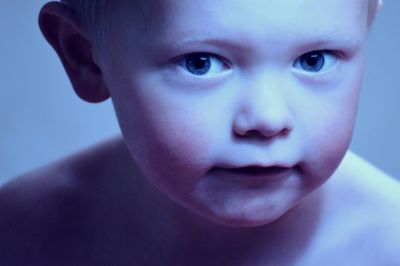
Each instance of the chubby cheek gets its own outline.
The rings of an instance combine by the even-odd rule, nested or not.
[[[170,197],[182,202],[187,201],[190,194],[199,178],[207,172],[212,157],[215,140],[215,132],[211,132],[206,129],[213,128],[209,121],[203,116],[187,109],[175,108],[169,107],[164,109],[162,103],[148,108],[143,107],[140,116],[135,117],[135,123],[124,130],[124,134],[135,160],[145,175],[157,188]]]
[[[332,98],[328,101],[321,101],[315,111],[307,117],[312,118],[308,123],[307,135],[305,138],[309,144],[304,146],[304,154],[302,164],[304,175],[310,179],[309,185],[314,186],[318,186],[327,180],[333,173],[339,165],[344,156],[347,151],[351,141],[358,105],[359,90],[360,84],[356,81],[349,90],[349,93],[345,93],[336,98]]]
[[[307,156],[304,157],[303,168],[305,176],[311,180],[311,185],[319,185],[327,180],[333,173],[339,165],[347,150],[351,139],[352,129],[346,124],[338,122],[340,123],[333,123],[325,127],[323,132],[320,132],[318,135],[310,136],[312,140],[311,144],[307,149]]]

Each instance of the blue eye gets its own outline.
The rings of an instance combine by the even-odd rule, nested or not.
[[[307,72],[322,72],[328,70],[336,64],[337,58],[333,53],[325,51],[313,51],[302,55],[294,61],[293,67]]]
[[[183,56],[179,63],[180,66],[190,73],[197,76],[216,75],[224,71],[227,67],[225,63],[221,59],[214,55],[207,53],[191,53]]]

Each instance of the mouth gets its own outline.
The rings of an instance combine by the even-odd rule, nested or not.
[[[244,179],[245,180],[251,179],[256,180],[265,180],[269,181],[276,180],[282,180],[290,176],[294,169],[294,167],[290,167],[272,166],[268,167],[252,166],[246,166],[248,167],[228,168],[217,167],[211,169],[210,173],[216,176],[236,180]]]
[[[247,167],[235,168],[229,169],[225,169],[233,173],[243,175],[261,176],[270,175],[275,175],[280,174],[288,170],[290,168],[279,167],[275,166],[269,167],[260,167],[251,166]]]

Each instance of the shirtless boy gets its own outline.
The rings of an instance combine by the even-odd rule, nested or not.
[[[397,182],[348,150],[356,114],[362,78],[366,40],[372,21],[381,3],[373,0],[202,0],[132,0],[128,1],[76,0],[65,3],[53,2],[46,4],[40,13],[39,21],[43,34],[58,54],[78,96],[89,102],[101,102],[111,97],[122,132],[122,136],[15,179],[0,189],[0,265],[266,265],[293,266],[335,265],[389,266],[400,265],[400,188]]]

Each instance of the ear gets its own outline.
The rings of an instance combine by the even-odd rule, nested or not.
[[[67,7],[63,4],[58,2],[50,2],[43,6],[39,15],[39,26],[45,38],[54,49],[58,55],[67,73],[77,95],[81,98],[86,101],[94,103],[104,101],[110,97],[103,79],[101,70],[97,65],[94,59],[92,42],[89,37],[76,23]]]

